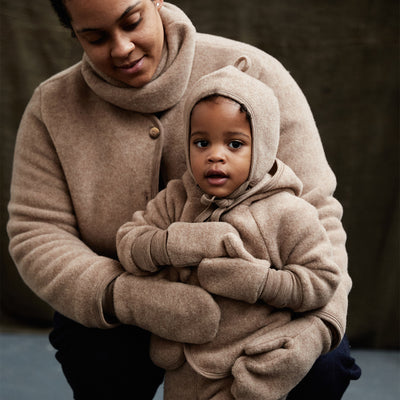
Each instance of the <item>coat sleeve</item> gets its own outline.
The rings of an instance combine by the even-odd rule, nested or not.
[[[147,206],[145,211],[139,211],[134,214],[132,220],[121,227],[117,234],[117,250],[119,259],[126,270],[137,275],[141,275],[156,272],[160,266],[170,265],[176,267],[182,267],[197,266],[203,258],[223,257],[227,255],[223,240],[225,234],[230,233],[238,235],[237,230],[228,223],[220,221],[216,222],[204,222],[200,223],[179,221],[187,198],[186,191],[182,180],[173,180],[168,184],[166,189],[158,194]]]
[[[159,266],[169,264],[169,258],[167,252],[167,230],[170,225],[179,215],[182,208],[179,205],[184,203],[179,201],[181,194],[185,198],[183,188],[177,180],[169,183],[165,189],[149,202],[145,210],[135,212],[131,220],[120,227],[117,233],[117,251],[119,259],[121,263],[127,271],[139,276],[148,274],[157,271]],[[174,196],[168,196],[171,191]]]
[[[348,302],[348,297],[352,284],[351,279],[348,273],[346,245],[346,235],[341,222],[342,214],[342,206],[333,196],[336,186],[336,179],[326,159],[321,140],[310,108],[302,92],[294,80],[278,61],[272,62],[268,59],[268,69],[263,67],[258,77],[270,86],[278,98],[281,117],[281,125],[280,140],[277,157],[292,168],[303,184],[303,198],[317,208],[320,220],[325,228],[333,248],[333,259],[340,268],[341,278],[338,288],[333,297],[327,305],[312,313],[323,319],[331,328],[334,339],[333,346],[338,345],[345,332]]]
[[[278,207],[277,224],[271,228],[272,222],[264,232],[266,241],[270,241],[268,246],[270,251],[272,265],[278,269],[270,268],[268,274],[261,297],[267,303],[279,308],[290,308],[297,312],[310,311],[326,305],[332,297],[336,290],[340,280],[340,270],[333,260],[332,253],[332,247],[325,230],[319,220],[317,212],[314,207],[299,198],[288,195],[286,200],[282,199],[278,200],[283,207]],[[267,235],[271,233],[275,240],[271,242]]]
[[[9,250],[21,276],[27,285],[41,298],[56,310],[86,326],[107,328],[111,326],[104,319],[102,307],[102,296],[109,283],[124,271],[115,259],[100,256],[94,252],[81,240],[70,194],[61,164],[49,133],[41,118],[40,99],[40,89],[37,89],[26,109],[20,125],[16,141],[9,207],[9,220],[7,228],[10,241]]]
[[[325,196],[318,187],[305,194],[304,198],[316,207],[320,220],[326,231],[329,239],[333,247],[333,260],[339,266],[341,275],[338,287],[332,298],[327,305],[311,312],[311,314],[316,315],[327,323],[331,328],[333,339],[332,347],[336,347],[339,344],[345,332],[346,326],[346,320],[348,305],[348,295],[352,286],[352,282],[347,270],[347,254],[345,246],[346,240],[346,234],[341,222],[342,214],[343,213],[341,204],[332,196]]]

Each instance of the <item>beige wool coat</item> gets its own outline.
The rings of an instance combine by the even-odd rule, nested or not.
[[[101,301],[107,285],[125,272],[116,255],[115,236],[118,228],[129,219],[134,211],[144,209],[147,203],[159,191],[159,183],[181,177],[185,169],[185,158],[183,146],[183,128],[179,123],[184,101],[193,84],[203,75],[232,63],[243,54],[252,59],[252,65],[248,72],[271,87],[278,99],[281,114],[280,121],[281,126],[278,155],[299,177],[303,185],[303,198],[315,206],[334,249],[334,260],[341,269],[341,282],[331,301],[313,313],[331,325],[334,336],[333,347],[339,342],[345,330],[348,293],[352,284],[348,275],[344,232],[341,222],[342,208],[333,195],[336,185],[335,177],[327,162],[313,117],[303,94],[288,72],[276,59],[254,47],[219,37],[197,33],[188,18],[175,6],[166,3],[161,12],[167,43],[160,66],[152,82],[140,89],[125,87],[97,74],[84,55],[81,62],[47,80],[36,89],[24,113],[17,136],[9,208],[10,219],[7,227],[10,240],[10,252],[22,278],[35,293],[62,314],[88,327],[111,328],[115,326],[105,320]],[[125,292],[114,292],[116,305],[124,302]]]

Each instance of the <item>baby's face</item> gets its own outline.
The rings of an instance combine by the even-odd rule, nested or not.
[[[252,146],[251,128],[245,112],[240,111],[240,105],[232,100],[223,97],[219,97],[215,99],[202,101],[195,106],[192,112],[189,145],[190,162],[193,175],[200,188],[207,194],[221,198],[228,196],[247,180],[250,173]]]

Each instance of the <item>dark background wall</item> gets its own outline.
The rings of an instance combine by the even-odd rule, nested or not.
[[[397,0],[265,0],[175,0],[175,4],[181,7],[190,17],[199,31],[216,34],[251,43],[276,57],[286,66],[305,93],[313,111],[329,161],[337,176],[338,184],[336,195],[344,206],[344,224],[348,234],[349,270],[354,282],[350,298],[348,333],[354,346],[389,348],[399,348],[399,207],[398,188],[399,79],[398,24],[399,8]],[[41,81],[80,59],[81,51],[68,32],[59,26],[47,0],[0,0],[1,32],[0,108],[1,124],[1,221],[0,241],[1,247],[1,309],[3,314],[33,324],[48,323],[52,313],[49,307],[36,298],[21,281],[7,253],[8,240],[5,231],[13,150],[19,120],[33,90]]]

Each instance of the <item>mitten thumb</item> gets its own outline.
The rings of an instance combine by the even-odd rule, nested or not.
[[[229,257],[234,258],[240,258],[249,261],[253,261],[254,257],[246,250],[241,239],[237,235],[230,233],[228,233],[223,236],[223,242],[227,253]]]
[[[288,348],[294,346],[305,349],[304,350],[320,355],[330,350],[331,344],[331,336],[329,328],[325,325],[323,321],[317,317],[313,316],[309,316],[299,318],[277,328],[251,342],[245,349],[246,355],[254,355],[271,351],[280,348]]]

